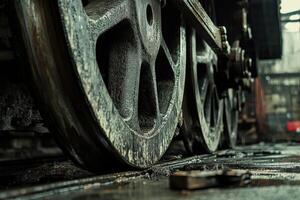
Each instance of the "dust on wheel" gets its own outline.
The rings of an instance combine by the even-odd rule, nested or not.
[[[161,5],[161,1],[155,0],[93,0],[89,1],[73,0],[49,0],[45,1],[35,0],[16,0],[15,5],[30,63],[34,82],[48,120],[56,129],[58,140],[79,164],[91,170],[98,171],[108,168],[112,170],[118,170],[117,166],[127,165],[135,167],[144,168],[159,160],[167,148],[174,134],[180,112],[183,95],[185,72],[185,56],[186,46],[185,29],[179,13],[170,4]]]
[[[188,35],[188,56],[189,63],[187,67],[186,87],[185,91],[189,91],[184,94],[183,115],[184,120],[183,127],[183,133],[187,149],[192,153],[209,152],[215,151],[219,145],[221,133],[223,129],[223,101],[220,97],[216,82],[215,73],[217,66],[217,56],[207,44],[196,33],[193,28]]]

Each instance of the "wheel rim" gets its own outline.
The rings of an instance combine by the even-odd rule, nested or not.
[[[223,129],[222,117],[223,113],[223,101],[219,96],[218,88],[215,82],[215,72],[217,64],[217,57],[207,44],[196,34],[195,30],[192,30],[189,38],[190,74],[191,80],[190,84],[193,91],[193,95],[189,97],[185,97],[185,102],[189,101],[189,104],[193,103],[195,105],[187,105],[184,103],[185,106],[190,107],[183,110],[187,110],[184,113],[185,123],[184,128],[186,145],[189,151],[193,153],[197,153],[205,151],[208,152],[212,152],[216,150],[219,144],[221,133]],[[193,120],[193,123],[187,122]]]
[[[238,123],[238,102],[237,91],[236,91],[233,89],[228,89],[227,92],[224,102],[225,102],[225,116],[224,121],[225,119],[224,125],[225,125],[224,129],[225,141],[225,147],[235,147],[237,139]]]
[[[66,0],[58,0],[58,5],[65,34],[73,64],[88,103],[97,123],[102,131],[98,135],[106,138],[121,159],[133,166],[146,167],[157,161],[165,151],[173,136],[177,123],[182,101],[185,70],[185,60],[184,56],[185,46],[184,38],[185,34],[184,28],[180,26],[175,34],[177,43],[173,44],[168,41],[164,40],[164,26],[168,22],[162,21],[160,1],[134,1],[120,0],[110,1],[107,7],[107,1],[97,1],[84,2],[84,7],[81,0],[70,1]]]

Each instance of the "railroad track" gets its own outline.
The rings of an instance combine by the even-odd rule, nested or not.
[[[284,144],[275,146],[265,145],[257,145],[245,147],[240,147],[235,150],[228,150],[220,151],[212,155],[206,155],[196,156],[169,161],[164,161],[146,170],[123,172],[114,174],[102,175],[97,175],[86,172],[82,173],[81,169],[77,168],[77,175],[80,170],[82,175],[77,177],[75,172],[73,178],[69,178],[58,180],[53,180],[42,184],[38,182],[32,186],[15,185],[12,189],[0,192],[0,199],[13,199],[17,198],[24,199],[49,199],[53,198],[58,199],[68,196],[68,198],[74,196],[88,197],[92,191],[106,192],[112,190],[117,187],[130,184],[146,182],[147,183],[155,181],[164,180],[172,173],[179,170],[196,170],[207,171],[225,169],[249,170],[252,174],[252,178],[253,186],[259,185],[264,181],[268,185],[282,184],[288,182],[295,184],[299,183],[300,179],[298,173],[300,149],[298,146]],[[51,165],[43,169],[51,172]],[[61,162],[57,166],[66,164],[67,163]],[[70,165],[69,170],[76,167]],[[54,166],[52,168],[58,168]]]

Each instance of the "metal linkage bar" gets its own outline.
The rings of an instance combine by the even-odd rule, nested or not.
[[[225,27],[217,27],[210,18],[199,1],[197,0],[173,0],[173,1],[179,9],[189,21],[197,31],[211,47],[216,53],[223,53],[228,54],[230,50],[230,47],[228,42],[227,41],[226,31]]]

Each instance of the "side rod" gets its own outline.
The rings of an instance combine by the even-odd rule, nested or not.
[[[229,44],[227,40],[226,29],[225,27],[217,27],[210,18],[199,1],[197,0],[172,0],[180,11],[182,12],[184,16],[192,26],[196,29],[197,33],[201,35],[203,38],[217,54],[228,54],[230,50],[230,48]]]

